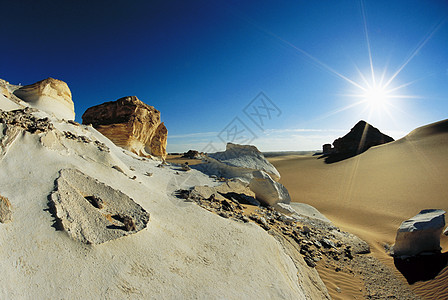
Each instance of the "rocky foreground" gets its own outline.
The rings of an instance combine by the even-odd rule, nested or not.
[[[0,299],[34,298],[107,298],[158,298],[239,299],[244,298],[279,299],[329,299],[328,292],[314,267],[320,263],[336,271],[360,274],[365,283],[368,297],[379,298],[392,294],[409,300],[411,294],[399,286],[379,262],[366,255],[369,251],[368,245],[357,237],[342,231],[327,221],[310,217],[290,205],[283,186],[278,183],[278,171],[266,161],[255,147],[230,146],[227,152],[216,155],[203,166],[208,173],[178,165],[164,163],[161,159],[141,157],[130,151],[119,147],[93,127],[79,124],[46,106],[49,100],[64,105],[67,93],[59,93],[57,85],[49,85],[53,91],[44,95],[39,89],[31,89],[38,104],[15,92],[19,88],[1,80],[0,111],[0,266]],[[377,287],[385,284],[389,287],[382,290]],[[263,178],[257,185],[250,184]]]

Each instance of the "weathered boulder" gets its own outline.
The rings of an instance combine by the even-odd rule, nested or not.
[[[268,174],[276,181],[280,179],[280,175],[278,171],[264,156],[255,146],[249,145],[242,145],[230,143],[227,143],[225,152],[210,153],[206,159],[207,163],[196,165],[195,168],[210,175],[215,175],[219,177],[234,178],[238,178],[249,183],[253,176],[253,171],[261,170]]]
[[[328,155],[327,162],[332,162],[348,158],[359,154],[367,150],[371,147],[394,141],[393,138],[382,133],[376,128],[361,119],[345,136],[336,139],[333,143],[333,148],[329,147],[329,144],[323,145],[324,154]]]
[[[158,156],[164,158],[166,157],[167,134],[167,130],[164,124],[160,119],[160,112],[153,107],[146,104],[141,101],[135,96],[131,96],[121,98],[115,101],[105,103],[88,108],[82,117],[82,124],[91,125],[112,141],[113,143],[138,155],[147,157],[151,155]]]
[[[264,204],[269,206],[273,206],[279,203],[290,203],[291,199],[288,190],[281,184],[272,179],[266,172],[258,170],[253,172],[253,177],[250,182],[249,187],[255,194],[257,200]]]
[[[11,205],[8,199],[7,198],[0,195],[0,222],[2,223],[6,223],[11,221],[12,220],[12,216]]]
[[[183,154],[182,158],[184,158],[195,159],[200,158],[201,154],[196,150],[189,150]]]
[[[56,224],[62,225],[62,229],[66,230],[72,239],[88,244],[99,244],[125,236],[140,231],[146,227],[149,220],[149,214],[138,204],[129,197],[120,191],[100,182],[76,169],[64,169],[60,171],[60,175],[56,182],[56,190],[51,194],[50,209],[56,219]]]
[[[20,86],[12,93],[17,97],[27,103],[32,107],[39,109],[52,114],[61,119],[74,120],[75,115],[71,92],[67,84],[63,81],[51,78],[48,78],[30,85]]]
[[[403,222],[400,226],[397,232],[395,243],[393,247],[393,254],[395,257],[414,256],[423,252],[440,252],[440,236],[445,225],[445,211],[438,209],[427,209],[421,211],[419,214]]]

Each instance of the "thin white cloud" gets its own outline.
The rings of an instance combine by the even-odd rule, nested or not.
[[[201,132],[197,133],[192,133],[176,135],[168,135],[168,139],[186,138],[190,138],[192,137],[196,138],[207,137],[214,137],[218,135],[220,133],[218,132]]]
[[[314,132],[345,132],[348,130],[336,129],[317,129],[297,128],[293,128],[291,129],[269,129],[265,130],[265,133],[269,134],[272,133],[295,133],[299,132],[303,133]]]

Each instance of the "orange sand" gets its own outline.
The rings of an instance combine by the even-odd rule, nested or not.
[[[372,148],[358,156],[332,164],[327,164],[316,156],[289,156],[275,157],[270,159],[282,176],[280,182],[287,187],[293,201],[306,203],[315,207],[342,229],[358,235],[369,243],[374,256],[396,271],[396,275],[406,282],[405,278],[394,267],[393,259],[385,253],[384,244],[393,244],[397,228],[401,222],[415,215],[422,209],[433,208],[448,210],[448,119],[415,130],[404,138],[395,142]],[[444,268],[434,280],[414,283],[411,287],[418,294],[427,299],[448,299],[448,268]],[[359,290],[359,282],[349,282],[348,278],[336,278],[330,274],[322,274],[330,291],[332,285],[345,286],[345,289]],[[441,240],[443,251],[448,250],[448,238],[442,235]]]

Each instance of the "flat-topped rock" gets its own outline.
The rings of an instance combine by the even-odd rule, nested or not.
[[[397,257],[406,256],[413,256],[423,252],[440,252],[440,236],[445,225],[445,211],[438,209],[427,209],[421,211],[419,214],[403,222],[398,229],[394,246],[393,247],[393,255]]]
[[[111,140],[116,145],[142,156],[147,157],[151,155],[166,158],[167,130],[160,118],[160,111],[142,102],[136,96],[122,97],[116,101],[108,102],[88,108],[82,117],[82,124],[91,125],[100,132]]]

